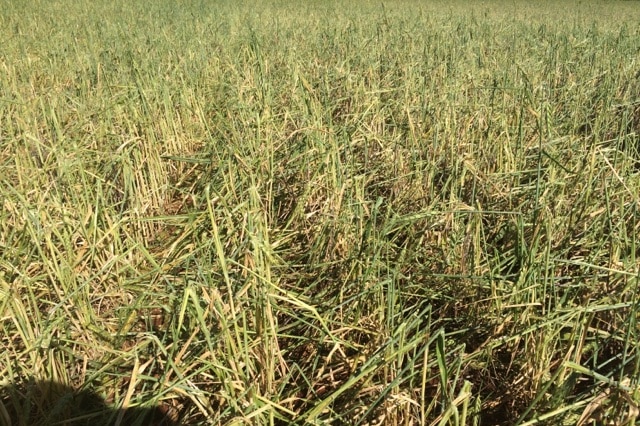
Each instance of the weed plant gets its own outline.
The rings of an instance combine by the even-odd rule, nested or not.
[[[639,412],[638,298],[640,214],[640,10],[635,2],[502,2],[466,3],[294,1],[248,2],[200,1],[0,1],[0,385],[8,387],[25,380],[50,381],[94,392],[115,407],[157,406],[182,424],[458,424],[634,424]],[[4,422],[27,422],[18,393],[2,394],[0,416]]]

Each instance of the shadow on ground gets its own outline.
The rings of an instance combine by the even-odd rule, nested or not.
[[[166,407],[115,409],[108,406],[104,399],[92,391],[88,390],[77,391],[68,386],[48,381],[39,381],[31,380],[25,383],[8,385],[0,388],[0,425],[27,426],[49,426],[53,425],[70,426],[80,426],[84,425],[97,426],[178,426],[177,422]]]

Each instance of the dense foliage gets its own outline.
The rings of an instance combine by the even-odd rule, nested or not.
[[[472,3],[275,1],[258,4],[188,0],[160,1],[0,1],[0,384],[7,386],[35,379],[93,390],[113,406],[160,406],[167,417],[188,424],[592,424],[633,424],[638,413],[640,365],[637,334],[640,215],[640,9],[632,2],[494,2]],[[3,392],[0,415],[37,424],[39,401],[27,408],[18,392]]]

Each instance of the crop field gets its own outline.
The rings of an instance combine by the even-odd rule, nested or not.
[[[640,302],[640,3],[636,1],[502,1],[473,2],[289,0],[249,1],[162,0],[152,1],[0,0],[0,424],[27,425],[324,425],[633,425],[640,415]]]

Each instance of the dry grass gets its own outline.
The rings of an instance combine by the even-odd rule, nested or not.
[[[259,5],[181,1],[137,5],[125,2],[4,2],[0,19],[0,244],[0,419],[31,424],[16,385],[31,380],[60,383],[78,390],[90,389],[115,408],[159,406],[169,419],[187,424],[633,424],[638,414],[637,298],[640,172],[640,79],[638,9],[630,2],[537,4],[487,2],[481,5],[356,2],[348,7],[320,1],[301,6],[286,1]],[[149,411],[130,411],[142,419]]]

